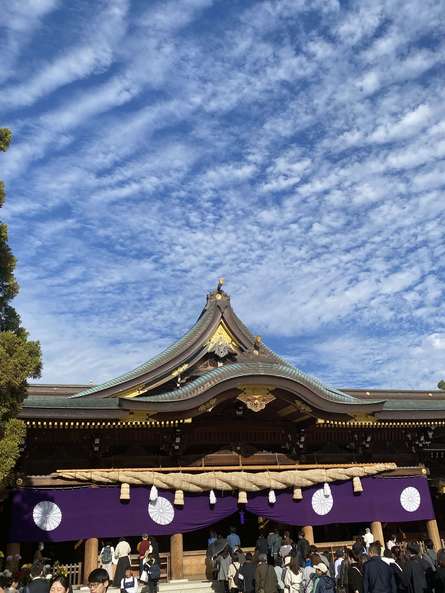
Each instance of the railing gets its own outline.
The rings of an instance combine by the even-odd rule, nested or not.
[[[170,553],[160,553],[159,555],[161,576],[160,574],[161,580],[170,580]],[[139,575],[139,558],[137,554],[131,554],[130,559],[131,567],[135,574]]]
[[[63,565],[67,571],[67,577],[71,586],[82,585],[82,562],[78,562],[80,563],[75,563]]]

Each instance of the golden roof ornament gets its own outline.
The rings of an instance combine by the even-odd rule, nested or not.
[[[218,358],[223,358],[230,353],[236,353],[239,349],[239,345],[235,338],[230,333],[223,323],[221,322],[218,326],[208,342],[208,351],[215,353]]]
[[[250,385],[239,385],[242,393],[236,398],[246,405],[246,407],[254,412],[262,411],[269,403],[276,399],[274,395],[272,395],[271,390],[268,386]]]

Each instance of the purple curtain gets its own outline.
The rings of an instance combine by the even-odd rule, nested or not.
[[[149,504],[149,487],[131,487],[131,501],[122,504],[119,499],[120,490],[118,486],[55,489],[17,489],[12,496],[12,511],[9,541],[65,541],[97,537],[102,538],[139,535],[145,531],[153,535],[167,535],[192,531],[207,527],[238,511],[237,494],[216,492],[217,500],[216,505],[210,505],[208,494],[186,494],[184,507],[173,506],[174,492],[160,491],[156,503]],[[398,478],[362,478],[364,492],[359,495],[354,495],[351,481],[330,484],[331,493],[324,492],[322,486],[303,489],[303,501],[293,501],[291,491],[276,491],[276,504],[269,504],[267,491],[248,495],[248,502],[244,510],[290,525],[321,525],[333,523],[369,522],[376,520],[387,522],[403,522],[433,519],[434,515],[427,479],[418,476]]]

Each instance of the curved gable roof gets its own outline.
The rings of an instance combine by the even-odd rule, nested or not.
[[[171,371],[197,356],[206,352],[206,343],[222,321],[236,339],[244,351],[248,351],[253,345],[256,338],[235,314],[230,303],[230,297],[223,291],[218,289],[208,295],[206,305],[192,328],[180,339],[162,352],[143,364],[130,371],[108,381],[91,387],[71,396],[72,398],[117,396],[122,392],[142,383],[147,383],[145,390],[151,389],[149,383],[162,378],[171,378]],[[262,357],[276,363],[293,368],[290,364],[261,343],[260,350]]]

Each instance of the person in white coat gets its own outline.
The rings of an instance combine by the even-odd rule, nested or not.
[[[371,532],[370,528],[366,528],[365,531],[365,533],[363,537],[365,543],[367,551],[372,543],[374,543],[374,536]],[[379,542],[382,544],[383,546],[383,542]]]
[[[303,572],[299,565],[297,558],[292,558],[286,570],[284,578],[284,589],[285,593],[300,593],[302,587],[303,577]]]

